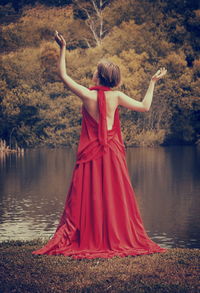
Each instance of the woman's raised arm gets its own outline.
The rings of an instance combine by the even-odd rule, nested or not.
[[[144,98],[141,102],[134,99],[119,91],[118,94],[118,101],[119,105],[121,105],[132,110],[133,110],[141,112],[149,111],[152,101],[154,88],[156,81],[157,81],[165,75],[167,71],[165,68],[162,68],[156,72],[151,79],[150,83]]]
[[[58,73],[61,79],[68,88],[75,94],[80,98],[83,100],[90,98],[92,98],[92,94],[90,90],[87,88],[81,85],[76,82],[67,74],[66,69],[65,55],[66,49],[66,42],[63,36],[56,31],[55,38],[56,41],[60,48],[60,54],[58,64]]]

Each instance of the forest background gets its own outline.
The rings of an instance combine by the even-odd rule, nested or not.
[[[122,73],[123,81],[120,89],[136,100],[142,100],[148,87],[151,76],[161,67],[166,67],[168,71],[166,76],[156,84],[152,106],[149,112],[141,113],[124,108],[119,105],[122,132],[124,140],[126,146],[148,146],[178,144],[200,144],[200,21],[200,4],[198,0],[119,0],[85,0],[81,1],[47,0],[36,1],[32,0],[9,1],[1,0],[0,11],[1,20],[0,39],[0,58],[1,62],[0,79],[0,139],[5,139],[10,146],[17,144],[24,147],[34,147],[42,145],[56,146],[61,145],[76,145],[79,139],[81,124],[81,101],[64,86],[57,75],[57,66],[59,49],[54,39],[54,30],[63,34],[67,42],[67,73],[82,85],[91,86],[91,79],[97,63],[103,56],[119,65]]]

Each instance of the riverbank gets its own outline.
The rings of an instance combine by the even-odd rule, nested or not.
[[[152,292],[165,293],[170,292],[183,293],[195,293],[200,292],[198,277],[198,268],[200,256],[200,249],[194,249],[171,248],[165,253],[159,253],[134,257],[130,256],[124,258],[116,257],[109,259],[87,259],[77,260],[60,255],[56,256],[40,255],[32,255],[31,252],[42,246],[47,240],[36,239],[32,241],[12,241],[0,243],[0,257],[1,277],[0,292],[6,293],[10,293],[14,292],[21,293],[35,292],[39,293],[90,292],[135,292],[139,293]]]
[[[22,153],[23,155],[24,151],[24,148],[21,148],[16,145],[14,149],[10,148],[11,147],[7,145],[5,140],[0,139],[0,151],[1,155],[3,152],[3,154],[8,153]]]

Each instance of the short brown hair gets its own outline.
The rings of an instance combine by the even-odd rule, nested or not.
[[[97,66],[97,72],[99,80],[101,85],[109,87],[114,87],[120,84],[121,80],[121,75],[119,67],[115,64],[107,60],[103,59],[101,60],[100,60]]]

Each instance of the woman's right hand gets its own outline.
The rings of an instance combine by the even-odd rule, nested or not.
[[[152,76],[151,81],[155,82],[162,78],[167,72],[167,71],[164,67],[162,68],[161,68]]]
[[[67,47],[66,46],[66,42],[63,36],[56,31],[55,32],[55,40],[60,47],[61,48]]]

